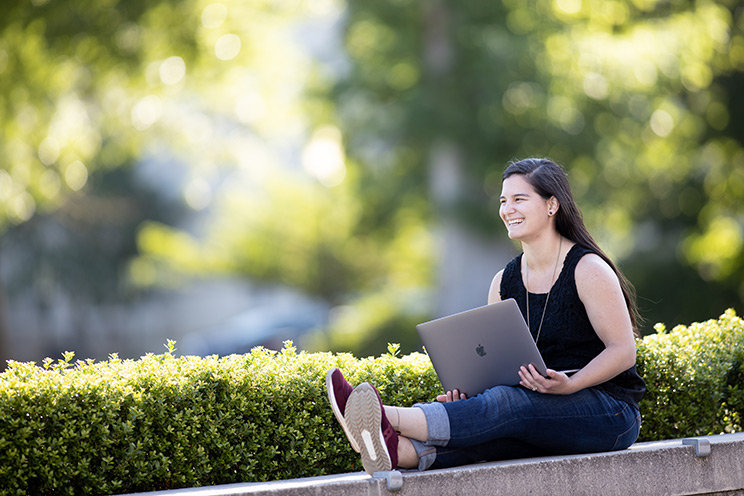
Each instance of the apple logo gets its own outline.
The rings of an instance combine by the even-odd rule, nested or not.
[[[488,353],[484,350],[486,349],[480,344],[479,344],[476,349],[476,353],[480,356],[482,357],[486,355]]]

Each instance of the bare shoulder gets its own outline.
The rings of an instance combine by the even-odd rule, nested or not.
[[[501,294],[500,292],[501,282],[504,270],[503,269],[497,273],[492,280],[489,290],[488,297],[488,304],[493,303],[501,300]]]
[[[594,288],[608,285],[619,287],[619,279],[608,263],[598,255],[593,253],[590,253],[583,256],[579,261],[576,267],[575,274],[576,283],[578,290]]]

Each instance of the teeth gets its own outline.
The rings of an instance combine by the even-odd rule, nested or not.
[[[508,221],[508,225],[512,225],[521,224],[523,222],[520,218],[519,220],[510,220]]]

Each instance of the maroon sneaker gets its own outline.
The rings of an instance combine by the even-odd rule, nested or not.
[[[398,459],[397,449],[399,439],[397,433],[386,417],[381,399],[376,389],[370,383],[362,383],[354,389],[347,399],[345,415],[348,430],[347,435],[361,447],[360,453],[365,471],[371,475],[375,472],[392,470],[397,467]]]
[[[360,450],[358,443],[352,437],[349,432],[344,416],[345,411],[348,398],[354,388],[346,381],[340,369],[336,368],[331,368],[327,373],[326,379],[327,393],[334,414],[337,420],[343,429],[354,451],[359,452]]]

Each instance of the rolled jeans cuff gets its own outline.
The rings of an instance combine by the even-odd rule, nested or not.
[[[418,469],[423,471],[430,467],[434,462],[436,458],[436,446],[446,446],[450,438],[450,425],[448,416],[445,407],[440,403],[420,403],[413,406],[419,408],[423,411],[427,421],[428,438],[425,443],[411,438],[411,441],[419,459]]]
[[[410,439],[419,460],[417,468],[420,471],[426,471],[434,462],[436,460],[437,450],[436,446],[430,446],[420,441],[414,439]]]

